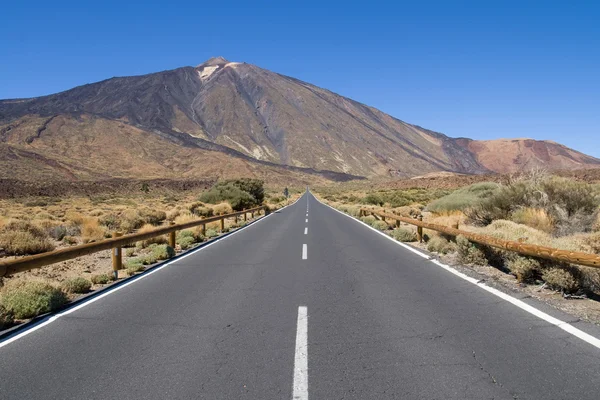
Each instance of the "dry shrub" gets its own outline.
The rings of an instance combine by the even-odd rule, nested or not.
[[[221,230],[221,225],[220,221],[216,221],[214,222],[208,223],[206,224],[206,228],[207,230],[211,229],[217,231],[217,232]]]
[[[6,329],[12,325],[13,325],[14,321],[14,313],[8,310],[2,305],[0,303],[0,330]]]
[[[214,215],[221,215],[228,214],[233,212],[233,210],[230,204],[228,203],[223,202],[212,206],[212,208]]]
[[[572,293],[576,292],[579,288],[579,284],[574,269],[560,268],[549,268],[543,272],[542,277],[543,279],[550,288],[565,293]]]
[[[541,272],[542,267],[539,261],[531,258],[515,255],[506,260],[506,266],[516,277],[518,282],[529,283],[533,281]]]
[[[410,217],[414,218],[420,215],[421,215],[421,210],[418,208],[414,206],[401,206],[403,207],[398,207],[391,210],[394,214],[405,217]]]
[[[587,267],[581,267],[579,270],[581,283],[584,288],[596,293],[600,293],[600,269],[593,268]]]
[[[73,211],[69,211],[65,213],[65,220],[71,222],[76,225],[83,225],[85,218],[83,215],[77,212]]]
[[[374,228],[381,231],[384,231],[389,229],[389,225],[385,222],[380,220],[376,220],[370,225]]]
[[[64,292],[57,288],[47,283],[38,281],[16,281],[8,284],[2,289],[0,301],[2,305],[18,319],[25,319],[56,310],[67,302],[67,298]]]
[[[36,254],[54,250],[54,245],[50,242],[48,234],[42,229],[26,221],[11,221],[0,230],[0,248],[3,248],[7,255],[19,255]]]
[[[152,244],[165,244],[167,243],[167,239],[165,235],[160,235],[162,236],[156,236],[149,239],[143,240],[145,241],[138,242],[138,245],[143,248],[145,248],[151,245]],[[143,226],[138,230],[138,233],[147,233],[152,231],[156,229],[156,227],[150,224],[147,224]]]
[[[600,210],[598,210],[597,212],[596,210],[596,215],[595,220],[592,227],[592,231],[595,232],[600,232]],[[0,220],[0,227],[1,225],[1,218]]]
[[[193,214],[202,217],[211,217],[215,211],[211,208],[204,205],[204,203],[198,202],[191,204],[188,209]]]
[[[513,241],[520,241],[533,244],[561,249],[565,250],[589,252],[590,248],[585,242],[585,236],[579,235],[568,237],[555,237],[531,227],[506,220],[497,220],[485,227],[478,227],[466,226],[468,230],[478,233],[492,236],[501,239]]]
[[[369,225],[372,225],[376,220],[377,219],[373,216],[369,215],[370,216],[365,216],[359,219],[363,222]]]
[[[97,219],[92,217],[88,217],[83,219],[81,226],[81,234],[83,243],[87,243],[101,240],[105,238],[107,233],[106,228],[100,225]]]
[[[444,226],[454,227],[457,223],[459,225],[459,229],[463,225],[465,217],[461,211],[454,211],[445,213],[437,214],[433,214],[426,218],[426,222]]]
[[[144,225],[144,221],[136,210],[124,210],[120,215],[116,217],[116,224],[118,224],[119,228],[126,233],[130,233],[137,229],[138,229]]]
[[[584,238],[585,243],[589,246],[593,253],[600,254],[600,232],[595,232]]]
[[[527,207],[525,208],[521,208],[512,213],[511,220],[516,223],[526,225],[535,229],[548,233],[552,233],[555,228],[553,219],[544,209]]]
[[[462,263],[467,264],[484,265],[482,266],[488,265],[487,259],[484,252],[479,246],[475,244],[470,242],[465,236],[459,235],[456,239],[456,245],[458,256],[458,260]]]
[[[416,233],[414,231],[404,228],[395,228],[390,234],[393,238],[399,241],[404,242],[415,242],[417,239]]]
[[[91,278],[91,282],[94,284],[107,284],[112,279],[106,274],[101,274],[97,275],[92,275]]]
[[[427,243],[427,247],[428,251],[435,252],[442,254],[447,254],[456,251],[456,247],[454,243],[441,236],[433,236]]]
[[[162,211],[157,210],[148,208],[144,208],[139,210],[138,211],[140,217],[144,223],[149,224],[156,226],[160,225],[167,217],[166,213]]]
[[[70,278],[62,282],[61,287],[65,292],[78,294],[90,292],[89,291],[91,288],[92,283],[88,280],[82,277],[76,277],[74,278]]]
[[[168,210],[166,219],[169,221],[175,221],[176,218],[180,215],[181,215],[181,210],[177,208],[174,209],[169,211]]]
[[[198,217],[186,211],[187,212],[182,212],[180,215],[175,218],[174,222],[177,224],[182,224],[194,221],[199,219]]]

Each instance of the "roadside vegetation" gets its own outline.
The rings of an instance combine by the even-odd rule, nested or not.
[[[462,230],[483,234],[507,240],[523,242],[566,250],[600,254],[600,185],[577,181],[573,179],[551,175],[543,171],[532,172],[511,177],[504,182],[479,182],[456,189],[422,188],[363,190],[354,187],[347,191],[328,188],[318,191],[321,198],[340,210],[403,242],[416,242],[416,227],[405,223],[398,228],[371,215],[360,217],[361,207],[414,218],[421,215],[426,222],[456,227]],[[448,261],[465,265],[490,266],[514,276],[518,283],[542,285],[562,293],[567,296],[600,294],[600,270],[591,268],[521,256],[515,253],[472,243],[464,237],[449,237],[433,231],[425,230],[423,247],[430,251],[439,254]]]
[[[265,188],[262,181],[254,179],[237,179],[218,182],[207,190],[176,191],[154,195],[151,188],[126,196],[97,195],[84,197],[46,198],[47,197],[0,200],[0,260],[36,254],[86,243],[90,243],[112,237],[114,232],[130,233],[150,231],[171,222],[182,223],[263,205],[274,211],[288,203],[283,195],[283,187]],[[26,319],[57,309],[68,301],[112,282],[112,266],[109,250],[38,269],[0,278],[0,330],[10,326],[15,321]],[[174,257],[178,252],[188,250],[207,240],[243,226],[247,223],[240,217],[237,222],[227,220],[223,231],[219,222],[206,224],[205,233],[199,227],[177,232],[177,245],[175,249],[168,246],[166,236],[149,239],[124,249],[124,270],[119,272],[119,277],[127,277],[141,272],[157,262]],[[303,191],[291,189],[292,196],[297,197]]]

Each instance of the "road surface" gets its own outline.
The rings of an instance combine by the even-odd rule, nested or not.
[[[70,313],[61,315],[50,323],[0,348],[0,399],[442,399],[600,399],[600,349],[462,279],[324,205],[307,193],[295,204],[183,258]]]

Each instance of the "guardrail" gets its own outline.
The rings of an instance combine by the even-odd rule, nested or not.
[[[172,224],[148,232],[123,235],[119,232],[115,232],[112,239],[76,246],[7,261],[0,262],[0,277],[37,268],[87,255],[101,251],[112,249],[113,275],[118,278],[118,270],[122,268],[122,247],[141,241],[164,235],[169,235],[169,245],[174,248],[176,244],[176,232],[198,226],[202,226],[202,233],[205,234],[206,224],[220,221],[222,232],[225,226],[225,219],[235,218],[236,222],[239,216],[243,216],[245,222],[249,213],[253,219],[255,215],[267,210],[267,206],[258,207],[233,213],[210,217],[181,224]]]
[[[392,214],[379,212],[366,208],[360,208],[360,216],[371,214],[376,215],[383,219],[384,221],[388,218],[396,221],[396,227],[401,222],[417,226],[417,233],[418,239],[421,243],[423,239],[423,228],[443,233],[455,237],[461,235],[472,242],[497,248],[512,251],[523,255],[541,258],[559,262],[565,262],[595,268],[600,268],[600,255],[558,249],[519,242],[500,239],[491,236],[479,234],[461,230],[456,227],[451,227],[429,223],[422,221],[422,215],[417,219],[408,218]]]

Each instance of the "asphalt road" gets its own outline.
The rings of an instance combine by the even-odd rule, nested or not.
[[[297,203],[65,316],[0,348],[0,399],[445,399],[600,399],[600,350],[595,347],[456,276],[322,204],[307,193]]]

